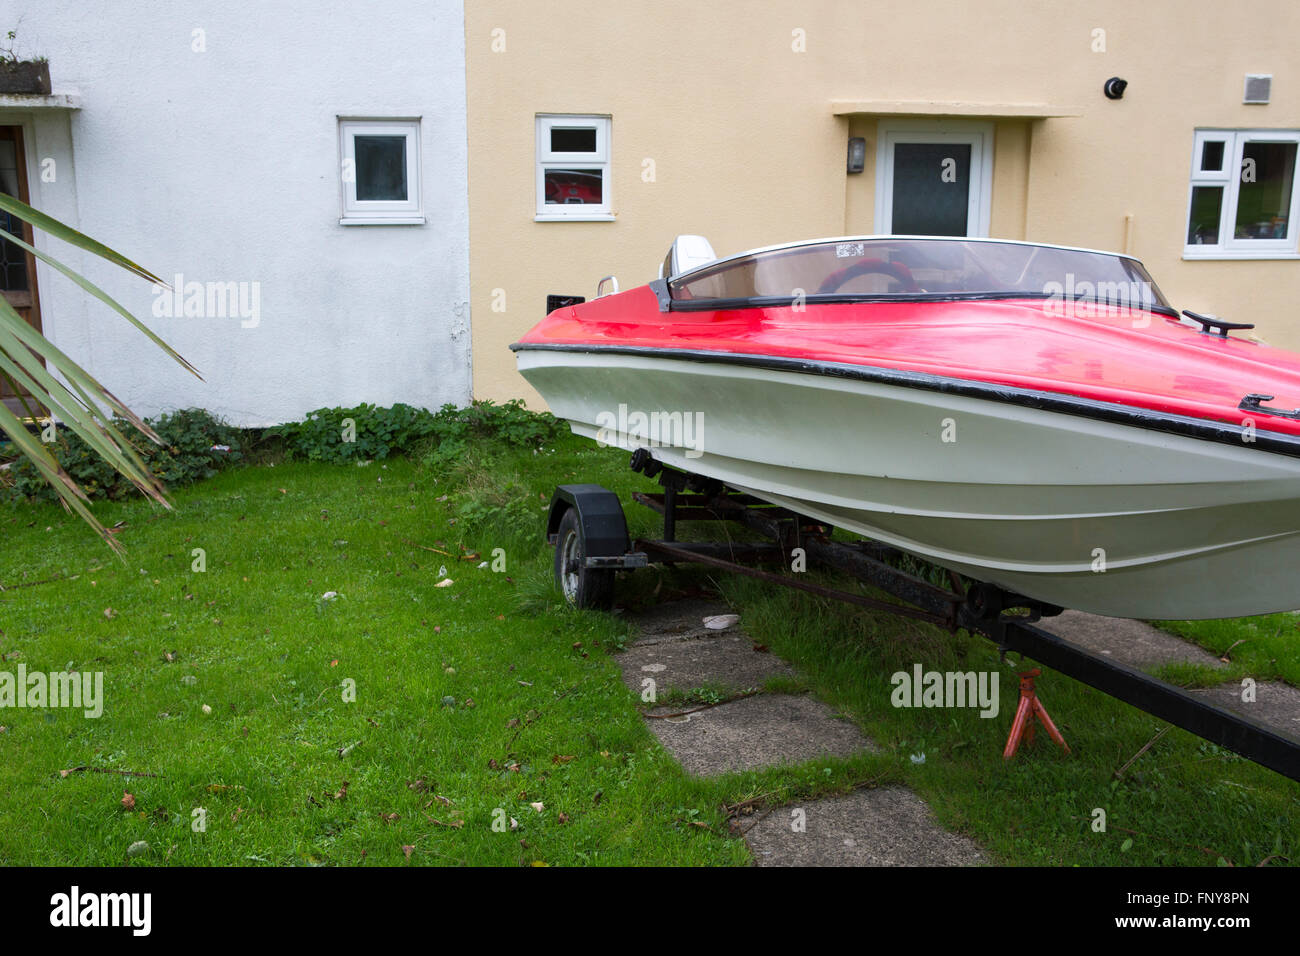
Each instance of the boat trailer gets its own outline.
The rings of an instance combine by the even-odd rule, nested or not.
[[[578,607],[606,608],[612,603],[615,572],[656,563],[705,565],[834,600],[987,637],[1003,652],[1012,651],[1296,781],[1300,781],[1300,742],[1126,665],[1091,653],[1035,625],[1065,610],[947,572],[947,588],[894,565],[905,552],[864,538],[850,543],[832,540],[830,526],[735,490],[718,481],[665,466],[643,448],[632,453],[631,469],[659,482],[662,493],[633,493],[633,500],[658,512],[663,518],[663,539],[629,539],[621,502],[612,491],[595,484],[560,485],[554,492],[548,515],[547,538],[555,547],[554,574],[567,600]],[[757,565],[790,566],[792,561],[838,570],[895,598],[894,602],[806,581],[793,573],[777,573]],[[759,535],[761,541],[693,542],[676,540],[678,521],[731,521]],[[1036,717],[1062,747],[1067,749],[1033,692],[1033,673],[1021,674],[1021,704],[1005,754],[1009,757]]]

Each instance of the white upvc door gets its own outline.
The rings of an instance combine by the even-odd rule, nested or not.
[[[880,234],[987,237],[990,219],[994,124],[951,120],[898,120],[879,123],[876,187],[876,232]]]

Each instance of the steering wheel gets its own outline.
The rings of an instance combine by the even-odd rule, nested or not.
[[[901,263],[891,262],[877,258],[863,258],[855,263],[831,273],[816,290],[818,294],[833,293],[850,280],[860,275],[871,273],[881,273],[891,276],[901,283],[907,292],[919,292],[923,291],[916,282],[907,266]]]

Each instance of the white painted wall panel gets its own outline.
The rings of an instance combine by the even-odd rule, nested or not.
[[[44,327],[54,340],[142,414],[198,405],[241,425],[277,424],[324,405],[466,402],[470,396],[468,234],[463,10],[460,0],[349,2],[78,2],[74,0],[19,0],[5,4],[4,28],[17,24],[19,51],[49,57],[55,91],[76,89],[83,105],[79,111],[0,112],[0,121],[29,124],[33,202],[171,280],[259,283],[258,322],[236,317],[155,317],[151,286],[95,260],[71,257],[201,370],[203,383],[183,371],[132,329],[47,268],[39,276]],[[424,226],[340,226],[338,116],[420,117]],[[39,161],[48,156],[56,161],[56,181],[40,182]],[[195,52],[195,30],[202,30],[206,52]]]

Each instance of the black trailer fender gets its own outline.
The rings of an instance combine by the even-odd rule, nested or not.
[[[630,551],[631,545],[622,506],[616,494],[598,484],[571,484],[558,486],[554,491],[549,510],[547,525],[547,541],[552,544],[556,543],[559,525],[565,512],[571,507],[576,511],[585,547],[587,557],[622,557]]]

